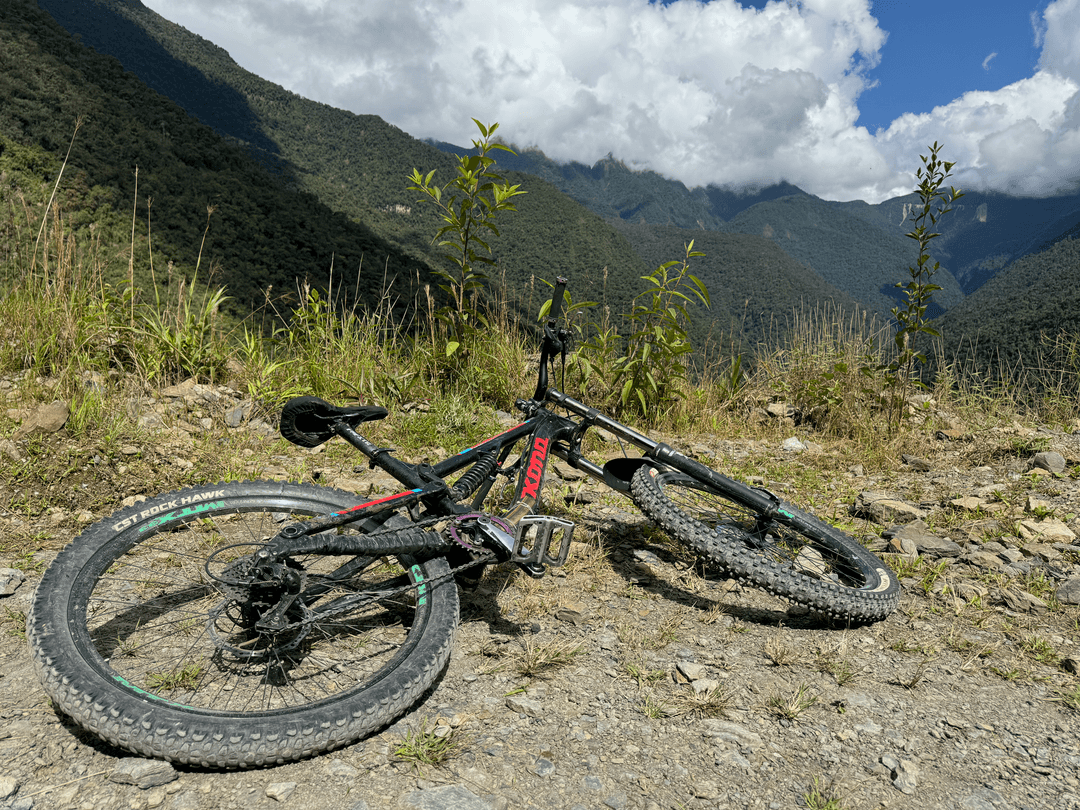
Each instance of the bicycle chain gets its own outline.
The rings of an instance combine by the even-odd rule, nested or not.
[[[471,547],[459,542],[445,539],[449,548],[466,548],[478,556],[463,565],[452,568],[445,574],[408,585],[393,591],[380,594],[374,601],[396,597],[407,592],[416,590],[422,585],[433,587],[451,579],[462,571],[498,560],[497,554],[488,549]],[[357,605],[346,597],[346,605],[336,610],[329,610],[311,615],[299,621],[283,626],[275,635],[296,630],[354,610]],[[411,526],[386,529],[369,533],[368,536],[388,535],[408,529],[436,526],[440,523],[453,523],[455,518],[440,516],[412,522]]]

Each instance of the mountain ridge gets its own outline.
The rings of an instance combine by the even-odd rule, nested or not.
[[[907,240],[914,195],[906,195],[879,203],[823,201],[793,186],[781,185],[741,191],[714,186],[692,189],[652,172],[637,172],[611,156],[592,165],[555,163],[535,149],[522,149],[518,155],[500,154],[499,168],[527,186],[536,183],[538,205],[525,203],[525,217],[510,217],[494,250],[519,289],[531,278],[573,270],[585,285],[594,286],[607,277],[615,310],[624,311],[649,263],[638,246],[650,241],[639,236],[629,241],[623,225],[681,229],[684,240],[706,233],[742,233],[759,241],[739,243],[747,262],[740,277],[725,276],[727,285],[752,292],[764,266],[775,265],[774,246],[822,280],[825,286],[809,277],[802,285],[837,303],[852,300],[885,316],[898,299],[895,285],[906,280],[915,245]],[[126,68],[157,82],[157,92],[178,94],[187,86],[189,113],[216,123],[230,140],[243,145],[281,182],[314,196],[386,241],[388,249],[422,270],[439,261],[428,240],[439,223],[433,211],[417,205],[405,188],[404,174],[414,166],[446,178],[453,169],[453,145],[418,141],[374,115],[357,115],[308,100],[242,70],[223,49],[152,12],[136,0],[91,0],[92,14],[81,14],[60,0],[41,0],[40,6],[56,12],[87,45],[121,51],[133,37],[157,41],[129,49]],[[1022,257],[1048,248],[1080,228],[1080,195],[1035,200],[969,192],[942,221],[941,237],[931,245],[931,254],[944,265],[931,315],[947,312]],[[795,299],[761,295],[790,311]],[[126,20],[110,33],[109,20]],[[792,289],[798,286],[775,278],[775,284]]]

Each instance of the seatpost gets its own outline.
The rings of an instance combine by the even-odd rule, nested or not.
[[[557,277],[554,287],[551,306],[544,327],[544,335],[541,352],[537,387],[533,398],[534,402],[543,402],[546,396],[548,385],[548,360],[553,353],[561,351],[562,345],[554,331],[563,306],[564,294],[568,281],[565,277]]]

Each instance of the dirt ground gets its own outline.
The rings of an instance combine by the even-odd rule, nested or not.
[[[323,809],[444,808],[925,808],[1068,810],[1080,807],[1080,613],[1071,596],[1079,586],[1080,436],[1066,431],[1017,426],[1018,435],[986,437],[1009,451],[975,454],[964,440],[944,439],[919,458],[869,475],[857,465],[837,470],[812,441],[801,451],[783,450],[780,441],[728,442],[705,436],[675,437],[706,460],[742,469],[753,462],[768,485],[842,518],[856,534],[875,536],[875,548],[920,554],[919,559],[890,558],[905,585],[900,608],[886,620],[862,628],[830,624],[749,586],[725,580],[661,534],[624,498],[562,471],[555,502],[577,525],[574,555],[565,568],[537,581],[503,569],[492,569],[474,593],[463,593],[461,626],[451,663],[434,687],[396,724],[365,740],[322,757],[269,769],[229,773],[198,771],[134,759],[86,734],[52,709],[34,675],[21,623],[40,575],[62,542],[145,486],[146,470],[178,484],[203,467],[207,444],[173,432],[151,445],[97,450],[55,433],[15,449],[66,459],[66,474],[33,479],[14,461],[0,483],[1,566],[26,576],[0,603],[0,808],[270,808]],[[342,462],[275,443],[254,427],[268,454],[251,456],[252,472],[377,489],[385,483]],[[422,729],[452,743],[441,765],[418,765],[400,756],[401,742]],[[1058,452],[1066,466],[1056,473],[1032,467],[1037,446]],[[868,504],[889,500],[915,511],[870,515]],[[826,469],[816,494],[798,476],[802,468]],[[24,504],[59,484],[50,508],[35,512]],[[922,532],[887,540],[881,532],[905,524]],[[1069,533],[1038,534],[1053,520]]]

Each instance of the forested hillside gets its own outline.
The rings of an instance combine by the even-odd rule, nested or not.
[[[408,300],[414,282],[426,283],[439,258],[429,242],[438,224],[435,213],[406,190],[405,174],[415,167],[449,180],[457,147],[419,142],[373,115],[356,115],[302,98],[241,69],[224,50],[151,12],[137,0],[41,0],[40,4],[91,47],[116,56],[124,64],[88,51],[58,29],[27,0],[15,0],[4,7],[3,77],[0,133],[10,137],[9,159],[18,144],[38,145],[55,157],[62,155],[78,114],[86,116],[65,182],[89,189],[95,216],[121,230],[135,200],[135,166],[139,168],[138,230],[153,231],[156,256],[190,273],[212,208],[203,267],[212,267],[243,310],[261,304],[267,288],[292,291],[299,276],[325,286],[331,265],[344,286],[370,297],[386,275],[397,278],[395,290]],[[915,244],[904,235],[911,227],[911,195],[877,204],[825,202],[785,184],[743,192],[711,186],[692,190],[650,172],[637,172],[610,156],[593,166],[556,164],[537,150],[523,150],[519,156],[500,154],[500,166],[529,192],[502,224],[504,237],[494,242],[498,276],[525,295],[538,279],[568,274],[577,288],[601,289],[613,314],[626,311],[646,271],[678,254],[691,236],[710,254],[703,272],[721,306],[694,328],[726,332],[745,346],[760,339],[760,324],[784,322],[797,302],[823,299],[889,313],[915,259]],[[1033,201],[969,192],[946,218],[931,253],[944,267],[929,315],[940,315],[1027,253],[1044,249],[1080,228],[1080,196]],[[143,87],[132,73],[217,132],[195,124],[170,102]],[[147,262],[145,239],[135,246],[137,273]],[[1032,303],[1054,291],[1027,285]],[[126,257],[117,256],[112,270],[126,270]],[[735,242],[714,237],[739,233],[747,237]],[[39,184],[55,176],[39,166]],[[1036,265],[1020,264],[1015,273],[1031,272]],[[363,264],[359,285],[353,274]]]
[[[692,270],[710,289],[712,306],[707,310],[695,307],[696,327],[700,334],[725,347],[734,345],[738,351],[752,353],[761,343],[774,343],[790,327],[793,314],[797,309],[831,306],[835,315],[854,314],[860,309],[856,301],[801,265],[767,239],[754,235],[687,230],[673,227],[623,224],[621,229],[648,264],[654,265],[680,253],[682,246],[693,239],[695,250],[704,251],[705,257],[693,259]]]
[[[886,314],[898,303],[900,294],[894,284],[908,279],[908,267],[917,261],[917,245],[898,228],[894,230],[868,224],[867,220],[851,216],[838,216],[835,205],[807,195],[802,195],[761,203],[742,212],[728,224],[735,231],[765,236],[794,258],[814,270],[827,282],[852,296],[867,308]],[[944,289],[934,295],[935,310],[928,313],[931,317],[958,303],[964,294],[944,267],[934,280]]]
[[[803,192],[793,185],[783,183],[756,190],[735,190],[711,186],[689,189],[681,182],[667,179],[654,172],[633,170],[624,163],[609,156],[590,167],[580,163],[558,164],[536,149],[522,149],[514,156],[506,158],[503,162],[514,169],[543,178],[563,192],[605,218],[622,220],[635,224],[671,225],[688,229],[726,230],[725,222],[741,211],[757,203]],[[461,147],[441,142],[434,144],[443,151],[455,154],[463,152]]]
[[[407,191],[406,177],[414,166],[425,172],[436,169],[436,182],[453,177],[454,160],[434,147],[413,138],[374,115],[357,115],[305,99],[240,68],[222,49],[155,14],[140,3],[108,0],[76,5],[58,0],[42,0],[41,5],[86,44],[112,54],[159,93],[168,94],[193,115],[247,148],[282,179],[380,236],[394,252],[365,258],[365,264],[380,276],[387,255],[407,257],[424,268],[440,261],[430,243],[439,223],[433,207],[417,204],[417,194]],[[581,284],[599,278],[605,267],[614,280],[613,299],[620,310],[625,308],[645,268],[626,242],[594,213],[531,178],[514,177],[529,193],[516,199],[519,213],[507,215],[500,226],[503,238],[491,240],[499,266],[495,272],[514,290],[523,290],[534,277],[551,279],[560,272],[572,272]]]
[[[1038,368],[1039,353],[1048,354],[1058,335],[1064,332],[1075,342],[1080,335],[1080,239],[1071,238],[1060,241],[1045,251],[1027,256],[1017,261],[943,316],[936,324],[942,334],[947,358],[956,358],[967,367],[987,369],[994,375],[1003,367],[1015,370],[1022,365],[1030,371]],[[1069,359],[1075,372],[1080,372],[1080,366],[1075,355]]]
[[[0,6],[0,135],[9,139],[4,148],[9,162],[37,161],[31,153],[14,149],[19,145],[43,150],[58,159],[37,162],[37,183],[50,185],[79,120],[84,121],[74,140],[62,187],[82,210],[79,216],[102,227],[131,231],[134,213],[136,281],[149,282],[148,232],[151,236],[159,283],[169,262],[174,262],[174,276],[191,275],[202,250],[202,280],[226,285],[234,308],[241,313],[262,305],[269,287],[282,294],[295,290],[298,278],[326,287],[332,265],[344,287],[365,296],[376,295],[385,275],[427,279],[428,269],[364,225],[328,208],[312,195],[287,189],[244,150],[189,117],[179,106],[148,89],[114,59],[83,47],[30,0],[11,0]],[[128,273],[127,253],[104,260],[105,279],[115,281]],[[356,273],[362,262],[365,270],[357,280]]]

